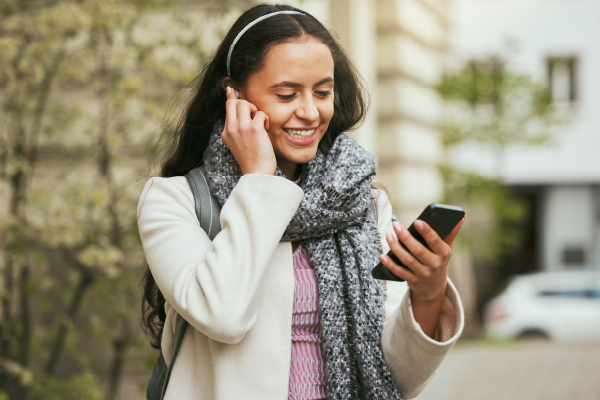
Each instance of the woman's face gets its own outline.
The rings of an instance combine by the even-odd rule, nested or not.
[[[306,163],[315,157],[319,143],[326,131],[334,111],[334,62],[328,46],[310,35],[295,41],[272,46],[265,57],[264,67],[250,76],[245,87],[240,89],[240,98],[245,99],[256,106],[258,110],[267,114],[269,118],[268,134],[272,143],[279,167],[283,170],[293,168],[298,164]]]

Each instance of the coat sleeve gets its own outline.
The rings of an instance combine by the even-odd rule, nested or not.
[[[395,381],[406,399],[411,399],[420,394],[461,334],[464,326],[464,312],[460,298],[452,282],[448,280],[446,293],[436,331],[435,340],[424,334],[420,326],[415,320],[411,304],[410,290],[405,282],[386,282],[386,293],[387,297],[385,305],[386,320],[382,337],[382,347],[385,360],[389,367]],[[375,194],[378,208],[378,226],[384,253],[390,250],[384,235],[388,232],[393,232],[392,221],[392,207],[385,193],[381,190],[375,190]]]
[[[257,299],[264,273],[274,251],[303,197],[303,192],[297,185],[283,178],[261,174],[248,174],[241,178],[222,209],[220,215],[222,231],[211,241],[199,225],[194,209],[194,197],[185,177],[153,178],[148,181],[140,197],[138,208],[138,225],[142,243],[148,264],[153,276],[167,303],[185,318],[193,327],[214,340],[230,344],[239,343],[257,320]]]

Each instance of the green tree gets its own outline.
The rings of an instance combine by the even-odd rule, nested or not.
[[[553,106],[548,88],[532,80],[529,76],[516,73],[505,67],[504,63],[496,58],[484,61],[468,63],[443,79],[437,87],[438,92],[449,106],[450,116],[442,131],[444,145],[449,155],[456,146],[470,142],[490,148],[496,156],[495,176],[483,176],[476,172],[462,170],[450,164],[441,165],[441,171],[445,186],[445,202],[464,205],[467,212],[467,223],[461,233],[461,244],[467,248],[475,261],[476,267],[475,275],[478,292],[477,311],[481,314],[483,305],[503,285],[508,273],[498,267],[500,260],[521,244],[523,237],[522,223],[531,211],[525,203],[502,184],[504,153],[509,146],[540,146],[549,142],[560,125],[565,122],[558,114]]]
[[[7,213],[0,212],[0,395],[13,399],[94,399],[115,398],[128,351],[135,348],[142,357],[148,347],[139,329],[140,279],[145,263],[136,227],[136,205],[141,186],[135,182],[142,171],[171,96],[191,81],[204,57],[206,40],[222,35],[224,16],[247,2],[206,0],[186,3],[164,0],[0,0],[0,188],[0,200],[7,200]]]

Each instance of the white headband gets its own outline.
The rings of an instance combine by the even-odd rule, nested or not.
[[[285,10],[283,11],[279,11],[267,14],[260,17],[251,22],[245,28],[240,31],[233,41],[230,47],[227,58],[227,73],[228,77],[231,77],[230,68],[230,61],[231,57],[234,47],[237,43],[243,34],[249,29],[256,24],[269,17],[280,14],[295,14],[306,15],[300,12],[291,10]]]

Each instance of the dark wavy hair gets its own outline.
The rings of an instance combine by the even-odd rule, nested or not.
[[[332,35],[316,18],[303,11],[287,5],[270,5],[264,4],[253,7],[242,14],[233,25],[213,55],[209,58],[195,82],[194,94],[177,125],[161,167],[161,176],[166,177],[181,176],[200,165],[216,120],[224,120],[226,115],[226,95],[221,83],[227,76],[227,55],[232,42],[240,31],[251,22],[264,15],[278,11],[287,10],[299,11],[304,14],[281,14],[267,18],[251,28],[243,35],[235,47],[230,60],[231,87],[244,87],[250,75],[263,67],[265,57],[271,46],[307,36],[312,36],[329,46],[334,62],[334,112],[328,128],[319,145],[324,151],[328,151],[337,136],[358,126],[364,119],[368,106],[368,98],[361,78],[356,69]],[[142,324],[154,347],[159,349],[166,315],[164,309],[165,300],[148,267],[143,278],[144,292],[142,302]]]

